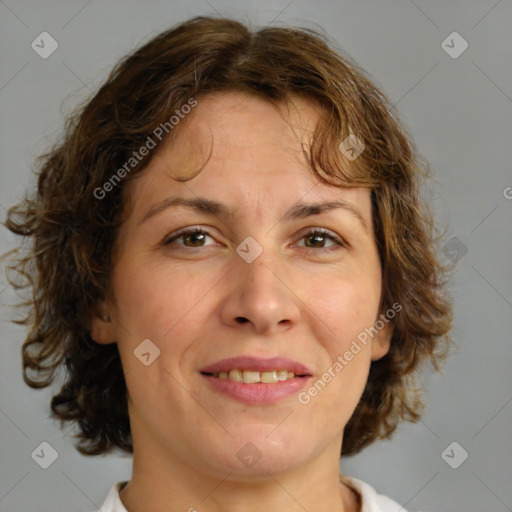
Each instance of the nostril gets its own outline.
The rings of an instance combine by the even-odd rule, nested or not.
[[[244,323],[249,322],[247,321],[249,320],[244,317],[238,317],[237,316],[236,321],[240,323]]]

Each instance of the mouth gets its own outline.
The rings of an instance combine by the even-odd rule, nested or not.
[[[205,378],[213,389],[238,401],[250,404],[269,404],[297,393],[313,375],[306,366],[290,359],[281,357],[266,359],[262,359],[246,356],[221,360],[200,370],[200,374]]]
[[[220,379],[228,379],[236,382],[255,383],[273,383],[282,382],[297,377],[311,376],[312,372],[303,364],[288,358],[284,357],[261,358],[249,356],[238,356],[221,360],[201,369],[200,372]]]

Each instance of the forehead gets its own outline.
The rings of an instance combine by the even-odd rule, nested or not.
[[[285,158],[287,154],[290,158],[303,157],[302,145],[309,142],[322,111],[314,102],[292,96],[289,101],[275,104],[250,94],[237,92],[213,93],[199,98],[197,106],[190,116],[182,121],[182,126],[178,126],[176,136],[163,146],[156,156],[155,160],[164,160],[168,167],[179,173],[179,167],[185,167],[184,160],[188,160],[187,168],[204,164],[206,158],[221,159],[225,161],[244,160],[261,155],[269,156],[268,151],[274,151],[275,158]],[[272,166],[269,160],[267,165],[261,167],[262,172]]]
[[[181,120],[175,135],[161,146],[148,167],[130,185],[131,206],[138,210],[148,203],[159,201],[169,194],[190,197],[196,195],[209,196],[228,204],[238,201],[249,203],[256,195],[261,209],[270,208],[275,209],[283,205],[283,201],[296,201],[305,196],[310,200],[339,198],[341,193],[345,198],[369,203],[369,199],[357,197],[369,194],[368,190],[354,189],[342,189],[324,184],[309,169],[304,153],[305,147],[309,145],[317,123],[323,112],[320,106],[313,101],[295,97],[286,103],[275,104],[255,96],[236,92],[211,94],[197,99],[197,105],[190,115]]]

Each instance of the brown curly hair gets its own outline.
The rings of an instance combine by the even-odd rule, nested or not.
[[[38,190],[10,209],[4,225],[30,243],[11,252],[9,282],[19,290],[28,289],[28,314],[17,322],[31,326],[22,348],[24,381],[34,388],[49,386],[61,369],[66,380],[50,402],[54,417],[80,425],[77,447],[83,454],[102,454],[115,447],[131,452],[132,444],[127,407],[127,392],[117,345],[101,345],[92,340],[89,326],[101,300],[109,295],[115,238],[126,211],[125,184],[146,168],[156,151],[151,151],[100,200],[97,196],[109,179],[146,142],[148,137],[189,100],[214,92],[241,91],[280,105],[295,96],[321,104],[324,114],[305,153],[312,172],[323,182],[341,186],[363,186],[371,189],[373,223],[383,272],[382,312],[398,301],[403,310],[395,317],[390,350],[382,359],[372,362],[368,382],[357,407],[345,429],[342,455],[354,454],[378,438],[390,437],[400,419],[418,421],[422,403],[412,378],[423,361],[430,360],[437,370],[446,353],[452,320],[451,304],[446,293],[447,269],[440,264],[435,252],[436,232],[432,217],[419,195],[421,182],[429,173],[389,101],[356,64],[336,51],[324,35],[309,29],[268,27],[253,31],[237,21],[223,18],[196,17],[155,37],[117,64],[100,90],[68,119],[63,139],[38,159]],[[351,133],[366,145],[358,159],[348,162],[337,146]],[[173,137],[179,127],[158,141],[157,146]]]

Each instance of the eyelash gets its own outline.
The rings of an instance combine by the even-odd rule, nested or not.
[[[329,247],[319,247],[318,250],[328,251],[337,250],[340,248],[346,248],[346,243],[340,238],[324,228],[312,228],[311,230],[303,234],[300,239],[311,237],[320,236],[324,238],[329,239],[335,243],[336,245]],[[175,241],[184,236],[188,235],[203,234],[212,237],[209,232],[198,226],[194,226],[180,229],[163,240],[163,245],[167,246],[172,244]],[[300,246],[307,249],[315,249],[314,247],[310,247]],[[182,247],[187,247],[189,246],[182,245]],[[196,248],[200,248],[203,246],[199,246]],[[193,249],[195,247],[188,247]]]

